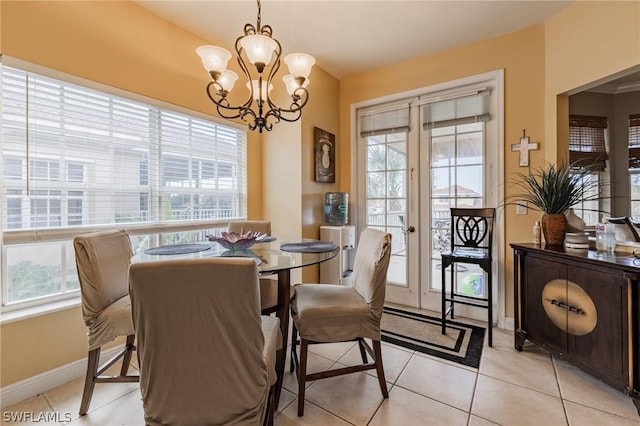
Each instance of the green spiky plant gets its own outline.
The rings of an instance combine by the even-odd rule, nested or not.
[[[576,164],[566,163],[558,164],[547,164],[538,168],[531,169],[528,174],[517,173],[518,178],[513,184],[522,191],[511,196],[506,204],[520,204],[525,201],[530,208],[549,214],[564,214],[567,210],[581,201],[596,200],[601,198],[598,194],[598,184],[587,176],[593,171],[587,167],[580,167]],[[592,192],[595,188],[595,195],[584,198],[584,194]]]

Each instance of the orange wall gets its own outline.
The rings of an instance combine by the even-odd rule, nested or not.
[[[211,115],[214,110],[205,93],[208,78],[195,51],[196,46],[212,42],[197,37],[129,2],[6,1],[0,1],[0,53],[11,57]],[[83,324],[80,309],[76,308],[2,325],[0,329],[0,386],[4,386],[86,357],[86,329]],[[250,133],[248,139],[248,217],[258,219],[262,218],[262,150],[258,133]]]
[[[264,217],[272,221],[272,232],[277,235],[313,238],[319,238],[319,227],[324,221],[323,210],[324,192],[337,190],[339,184],[316,183],[314,167],[314,126],[337,135],[339,127],[337,106],[338,102],[338,81],[319,67],[314,67],[310,76],[310,97],[301,120],[293,123],[278,123],[273,130],[263,136],[263,171]],[[294,270],[291,282],[317,282],[319,278],[318,267],[307,267],[300,270]],[[274,94],[280,104],[285,105],[291,99],[276,88]]]
[[[67,2],[45,1],[3,1],[1,5],[2,11],[0,53],[69,74],[184,107],[214,116],[215,111],[205,92],[208,77],[195,53],[196,46],[211,43],[196,36],[130,2],[75,1]],[[260,218],[262,214],[262,201],[260,180],[262,165],[259,134],[250,133],[248,148],[248,161],[249,217]]]
[[[314,69],[310,86],[311,100],[302,121],[283,126],[262,138],[256,133],[249,134],[249,218],[268,218],[275,222],[274,233],[298,227],[305,236],[316,235],[321,193],[336,190],[351,192],[351,149],[350,106],[358,102],[503,68],[505,72],[505,183],[522,170],[517,164],[517,153],[510,152],[509,145],[518,142],[523,127],[542,148],[531,155],[532,166],[539,166],[546,159],[554,159],[561,144],[562,128],[555,123],[567,114],[566,99],[558,105],[557,94],[640,63],[640,2],[576,2],[545,23],[522,31],[351,77],[338,83],[320,69]],[[205,41],[127,2],[29,2],[3,0],[0,4],[0,53],[206,113],[213,111],[204,91],[207,79],[193,50]],[[79,307],[69,310],[5,325],[0,328],[0,387],[85,357],[85,340]],[[338,182],[334,185],[314,183],[311,177],[313,126],[335,133],[337,142]],[[510,207],[504,211],[506,231],[504,242],[529,241],[536,213],[518,217]],[[512,316],[512,269],[511,254],[507,246],[505,265],[506,292],[504,299],[507,316]],[[599,59],[587,65],[586,58]]]
[[[544,72],[545,54],[544,50],[545,34],[543,25],[539,25],[521,31],[440,53],[358,75],[341,81],[340,100],[340,169],[341,175],[340,190],[351,192],[351,178],[350,174],[351,160],[350,142],[351,137],[350,120],[350,109],[352,104],[393,94],[500,69],[505,69],[505,143],[505,191],[509,193],[509,183],[514,173],[526,170],[518,166],[518,154],[510,152],[510,145],[517,143],[524,127],[534,141],[541,141],[541,151],[532,152],[531,163],[534,167],[543,162],[546,145],[542,139],[545,133],[544,112]],[[496,236],[506,243],[516,241],[530,241],[533,220],[539,220],[540,215],[532,210],[527,216],[515,216],[515,208],[510,206],[504,209],[506,234]],[[511,252],[507,249],[507,259],[501,259],[505,267],[506,293],[504,297],[507,316],[512,316],[512,290],[513,286]]]
[[[564,157],[568,151],[568,104],[566,93],[571,90],[631,68],[640,66],[640,1],[602,1],[586,2],[580,1],[574,3],[549,19],[546,23],[546,37],[545,50],[546,58],[545,75],[546,79],[545,98],[546,139],[556,150],[547,149],[546,154],[549,161]]]

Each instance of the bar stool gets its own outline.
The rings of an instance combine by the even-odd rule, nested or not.
[[[493,314],[492,305],[493,301],[491,288],[492,282],[492,237],[495,208],[451,208],[451,236],[451,250],[441,254],[442,264],[441,272],[442,276],[442,288],[441,297],[442,311],[441,315],[442,321],[442,334],[446,334],[446,318],[449,313],[454,320],[454,303],[484,308],[488,310],[488,344],[492,347],[492,322]],[[455,271],[457,263],[478,265],[487,274],[486,297],[462,294],[457,291],[456,275]],[[450,274],[451,278],[449,296],[447,298],[446,269],[451,266]]]

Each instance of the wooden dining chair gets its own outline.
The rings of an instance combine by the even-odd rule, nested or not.
[[[202,258],[133,263],[130,269],[130,291],[140,373],[140,386],[146,425],[207,425],[240,424],[253,425],[272,424],[277,377],[275,368],[276,352],[282,348],[282,338],[279,319],[273,316],[260,316],[258,270],[255,260],[248,258]]]
[[[325,284],[301,284],[296,287],[296,293],[291,305],[293,322],[291,346],[291,371],[295,369],[298,381],[298,416],[303,416],[304,410],[305,387],[307,382],[367,370],[375,369],[383,398],[387,398],[388,394],[382,361],[380,325],[383,311],[391,246],[391,235],[377,230],[365,229],[361,234],[355,256],[352,286]],[[307,374],[308,345],[315,344],[340,342],[357,340],[362,358],[362,365],[339,368],[312,374]],[[366,342],[364,338],[371,339],[373,348]],[[297,349],[298,342],[300,346],[300,354],[298,360]],[[372,363],[367,360],[367,352],[372,358]]]
[[[87,327],[88,351],[88,361],[85,380],[79,413],[81,416],[85,415],[89,407],[94,389],[95,383],[136,382],[140,379],[137,375],[127,375],[133,353],[135,349],[130,299],[128,293],[128,270],[132,253],[129,237],[125,230],[116,230],[81,235],[74,238],[73,243],[81,294],[83,319]],[[100,360],[101,347],[119,337],[126,337],[124,348],[116,355],[101,365]],[[119,376],[104,376],[105,371],[122,358],[122,364]]]

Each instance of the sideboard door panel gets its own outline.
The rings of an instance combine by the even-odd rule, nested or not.
[[[616,271],[569,266],[567,276],[568,280],[577,284],[584,290],[595,304],[597,312],[597,321],[595,327],[590,333],[583,335],[568,334],[568,349],[575,361],[586,366],[598,365],[600,370],[622,382],[627,374],[628,352],[626,335],[627,301],[626,282],[621,273]],[[586,314],[581,315],[575,312],[590,302],[573,298],[570,292],[569,297],[569,304],[576,309],[568,312],[568,322],[585,320]]]
[[[564,330],[553,323],[545,311],[543,303],[551,303],[544,301],[542,295],[545,285],[553,280],[566,279],[566,265],[541,258],[534,255],[527,254],[523,267],[522,304],[527,308],[522,310],[522,329],[526,331],[526,335],[528,339],[544,346],[552,349],[561,354],[566,352],[566,334]]]

